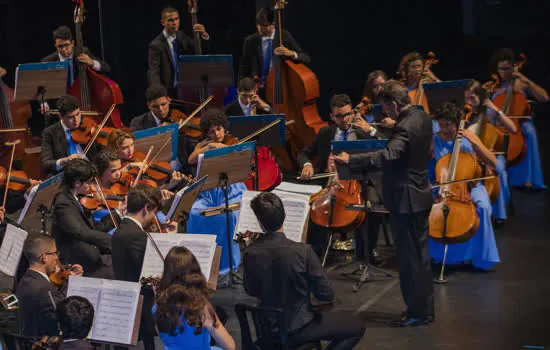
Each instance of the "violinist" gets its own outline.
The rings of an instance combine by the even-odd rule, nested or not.
[[[367,98],[370,103],[375,104],[380,104],[380,99],[379,97],[384,85],[388,79],[388,78],[385,72],[381,70],[376,70],[368,73],[367,79],[365,83],[363,96]],[[391,133],[391,129],[396,125],[396,121],[388,117],[384,117],[380,122],[380,132],[387,136]],[[366,113],[365,117],[366,121],[370,123],[375,122],[375,118],[374,115]],[[358,106],[360,110],[361,107],[365,107],[365,102],[362,101]]]
[[[148,69],[147,74],[149,85],[156,84],[160,84],[166,88],[169,92],[170,96],[177,97],[178,77],[179,72],[178,65],[178,57],[182,55],[192,55],[196,54],[196,49],[195,44],[191,38],[182,31],[180,31],[180,18],[178,10],[173,7],[164,7],[161,12],[161,23],[163,27],[163,32],[150,42],[148,48]],[[197,24],[193,26],[193,32],[200,33],[203,51],[208,51],[210,44],[210,37],[203,24]]]
[[[482,182],[477,182],[470,190],[472,200],[476,206],[480,224],[478,230],[472,238],[464,243],[448,245],[447,264],[458,264],[471,260],[474,267],[487,270],[500,261],[491,219],[491,204],[485,187]],[[434,115],[440,127],[440,133],[433,135],[433,156],[436,161],[448,153],[452,152],[457,135],[462,135],[461,152],[477,155],[485,162],[495,167],[497,161],[495,155],[485,147],[481,141],[474,133],[467,129],[458,131],[458,126],[463,112],[453,103],[445,102],[436,110]],[[430,238],[429,243],[430,256],[439,263],[443,259],[444,245],[436,242]],[[435,173],[430,169],[430,179],[435,179]]]
[[[270,106],[258,96],[257,85],[255,81],[251,78],[245,77],[240,80],[237,87],[238,98],[234,101],[225,107],[225,112],[226,116],[245,116],[267,114],[273,113]]]
[[[89,194],[92,182],[97,176],[97,171],[94,165],[84,159],[72,159],[65,168],[61,191],[54,196],[52,212],[53,215],[52,235],[55,239],[64,258],[79,263],[84,267],[87,277],[105,278],[109,279],[113,277],[111,255],[111,237],[108,233],[114,226],[113,219],[117,221],[118,215],[114,213],[103,218],[101,222],[96,223],[93,218],[92,213],[81,205],[78,196]]]
[[[63,96],[58,101],[58,106],[60,121],[46,128],[42,134],[41,159],[41,164],[43,171],[47,174],[46,178],[50,177],[62,171],[68,162],[73,159],[80,158],[84,155],[82,146],[74,141],[72,137],[71,132],[78,129],[82,120],[79,101],[74,96]],[[97,144],[93,144],[89,152],[93,154],[97,151]]]
[[[510,87],[510,82],[514,81],[513,90],[531,98],[540,103],[544,103],[549,101],[549,96],[546,90],[528,78],[523,74],[515,70],[514,64],[516,64],[515,53],[510,49],[500,49],[493,54],[491,61],[491,66],[498,75],[500,84],[496,88],[491,98],[493,100],[499,95],[507,92]],[[520,163],[508,169],[509,181],[511,186],[522,186],[528,189],[542,189],[547,187],[544,184],[543,173],[541,167],[538,141],[535,126],[532,120],[526,120],[521,123],[521,131],[525,139],[527,150],[525,157]]]
[[[402,327],[417,326],[433,322],[434,318],[432,276],[428,248],[428,220],[433,201],[428,181],[427,166],[429,161],[432,132],[432,123],[426,113],[416,108],[412,104],[406,88],[396,81],[391,80],[386,83],[380,96],[383,113],[398,121],[385,149],[369,153],[350,155],[344,152],[331,157],[340,164],[347,164],[351,171],[363,172],[375,169],[382,169],[384,178],[383,185],[383,204],[390,212],[391,227],[397,252],[397,260],[402,293],[407,309],[402,318],[392,322],[391,326]]]
[[[19,300],[18,320],[19,326],[19,330],[22,335],[35,337],[48,336],[59,336],[58,321],[56,311],[56,305],[65,298],[65,290],[67,286],[66,283],[61,291],[52,284],[48,276],[55,272],[59,261],[59,254],[54,239],[48,236],[42,235],[36,235],[27,237],[24,246],[24,255],[29,260],[30,265],[25,274],[19,283],[16,295]],[[76,276],[80,276],[84,273],[81,265],[75,264],[70,267],[70,274]]]
[[[275,55],[285,59],[290,59],[298,63],[309,64],[311,60],[309,56],[304,52],[289,32],[285,30],[281,33],[282,41],[282,47],[278,43],[274,41],[275,35],[275,15],[273,10],[266,8],[261,8],[256,15],[256,23],[257,33],[250,35],[245,39],[243,47],[243,53],[240,62],[238,75],[240,80],[245,77],[255,78],[259,78],[262,83],[265,82],[271,66],[272,56]]]

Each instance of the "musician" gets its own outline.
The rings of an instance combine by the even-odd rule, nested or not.
[[[348,141],[377,138],[386,138],[377,129],[371,126],[353,110],[351,99],[346,94],[336,94],[331,99],[330,104],[331,110],[330,119],[335,123],[321,129],[317,135],[314,143],[307,147],[298,154],[298,161],[302,167],[301,178],[307,180],[316,173],[321,173],[328,170],[328,162],[331,149],[331,141]],[[361,225],[355,232],[356,248],[356,256],[359,261],[366,261],[375,265],[379,264],[378,255],[375,250],[380,224],[380,217],[373,215],[369,220]],[[365,196],[373,204],[379,204],[381,200],[378,195],[381,191],[381,185],[382,179],[379,172],[371,172],[368,179],[363,185]],[[318,254],[322,256],[323,250],[327,243],[329,233],[314,224],[312,227],[308,239]],[[316,157],[316,163],[314,168],[312,161]],[[320,235],[321,231],[325,234]]]
[[[238,98],[234,101],[225,107],[225,112],[226,116],[248,116],[252,115],[269,114],[273,112],[269,104],[262,100],[258,95],[257,86],[255,81],[249,77],[245,77],[240,80],[237,87]]]
[[[140,185],[130,189],[127,196],[127,205],[126,214],[113,234],[112,242],[113,266],[115,279],[132,282],[139,282],[148,238],[144,229],[150,226],[159,209],[162,208],[162,196],[160,190],[147,185]],[[144,297],[144,304],[142,310],[139,338],[143,340],[145,349],[154,349],[155,328],[151,312],[154,301],[154,290],[149,286],[142,286],[141,293]],[[178,232],[175,224],[167,223],[166,227],[170,233]]]
[[[351,349],[362,339],[365,329],[360,320],[352,312],[344,311],[324,312],[318,316],[313,312],[310,297],[311,293],[320,301],[330,302],[334,300],[334,291],[320,262],[310,246],[287,239],[282,229],[286,214],[281,199],[273,193],[263,192],[252,200],[251,207],[264,233],[246,248],[244,255],[244,282],[246,293],[257,298],[262,306],[280,308],[287,312],[289,339],[289,346],[293,348],[306,343],[322,340],[330,341],[329,349]]]
[[[161,12],[161,23],[164,28],[162,33],[149,43],[148,52],[148,69],[147,73],[149,85],[154,84],[162,84],[169,92],[170,96],[176,97],[177,93],[179,68],[178,67],[178,57],[182,55],[193,55],[197,53],[194,41],[182,31],[180,31],[180,19],[178,10],[173,7],[164,7]],[[195,24],[192,31],[200,33],[203,51],[208,51],[210,44],[210,37],[203,24]]]
[[[441,80],[432,72],[430,68],[425,66],[425,59],[417,52],[411,52],[402,57],[399,67],[399,71],[402,83],[406,86],[413,102],[416,99],[420,84],[426,82],[440,82]],[[417,104],[422,105],[425,111],[429,114],[428,102],[424,93],[417,103]]]
[[[383,203],[390,212],[391,225],[397,252],[397,259],[402,293],[407,309],[402,318],[392,323],[393,326],[408,327],[431,323],[434,319],[432,277],[428,247],[428,220],[433,200],[430,192],[427,167],[429,161],[432,130],[431,119],[423,112],[411,105],[411,101],[406,88],[396,81],[390,80],[385,84],[381,97],[382,111],[391,118],[398,121],[385,149],[370,153],[350,155],[344,152],[332,157],[336,162],[348,165],[351,170],[360,172],[375,169],[382,169],[384,178],[383,185]]]
[[[56,305],[65,298],[65,292],[58,289],[50,282],[49,275],[55,272],[59,257],[57,248],[54,239],[48,236],[42,235],[28,236],[25,242],[23,251],[30,264],[28,269],[22,279],[19,283],[16,295],[19,301],[18,317],[19,331],[22,335],[35,337],[48,336],[55,336],[59,335],[58,321],[56,311]],[[70,273],[75,276],[81,276],[83,272],[82,265],[75,264],[71,266]]]
[[[245,77],[256,78],[260,78],[264,83],[270,69],[273,54],[278,56],[283,59],[290,59],[297,63],[309,64],[311,60],[309,56],[304,52],[288,31],[283,30],[281,34],[282,40],[282,45],[274,41],[275,37],[275,15],[273,10],[266,8],[261,8],[256,15],[256,23],[257,33],[251,35],[246,38],[244,42],[242,55],[239,67],[239,80]]]
[[[447,264],[459,264],[469,260],[474,267],[487,270],[500,261],[491,219],[491,203],[484,185],[480,180],[470,191],[472,200],[476,206],[480,224],[478,230],[470,240],[464,243],[448,245]],[[435,111],[434,116],[440,127],[440,132],[433,136],[433,154],[435,161],[447,154],[452,152],[457,135],[462,135],[461,152],[475,154],[491,166],[495,166],[497,162],[495,155],[485,147],[479,138],[471,130],[457,130],[463,112],[454,104],[450,102],[445,102]],[[445,246],[430,239],[429,244],[430,254],[435,261],[442,261]],[[430,178],[435,182],[435,171],[430,171]]]
[[[86,339],[92,327],[94,318],[94,307],[88,299],[80,296],[71,296],[61,301],[57,306],[57,316],[60,328],[63,338],[62,350],[91,350],[94,348],[87,339]]]
[[[192,233],[217,234],[217,245],[222,247],[222,252],[220,266],[220,280],[222,284],[227,281],[229,270],[229,260],[228,245],[232,243],[232,253],[233,269],[236,270],[240,263],[240,256],[239,245],[232,240],[228,242],[226,227],[226,220],[225,215],[218,215],[207,217],[199,215],[201,210],[213,208],[225,204],[225,198],[224,191],[219,187],[208,191],[204,191],[200,193],[192,207],[187,224],[187,232]],[[200,126],[204,136],[204,140],[197,144],[196,148],[189,157],[189,164],[194,165],[198,163],[199,155],[208,150],[225,147],[230,141],[235,140],[233,136],[226,134],[227,119],[222,110],[215,108],[210,108],[201,118]],[[241,202],[242,193],[247,189],[243,183],[237,183],[228,186],[228,194],[229,204]],[[230,231],[232,237],[239,211],[231,211],[230,217],[231,221]]]
[[[53,216],[52,235],[55,239],[64,258],[79,263],[84,267],[87,277],[105,278],[109,279],[113,277],[111,256],[111,236],[106,232],[113,228],[114,224],[110,215],[105,216],[100,223],[95,223],[92,214],[79,203],[78,196],[88,193],[91,185],[97,174],[95,166],[85,159],[72,159],[65,168],[61,191],[54,196],[52,212]],[[113,216],[116,221],[118,216],[114,212]]]
[[[384,85],[388,79],[386,73],[381,70],[376,70],[369,73],[366,80],[364,90],[363,96],[366,97],[371,104],[380,104],[379,97]],[[387,117],[383,117],[380,121],[380,132],[384,134],[386,138],[391,135],[392,129],[395,125],[396,121],[392,119]],[[376,122],[375,117],[372,113],[369,113],[364,116],[367,122],[370,123]],[[365,101],[363,101],[357,106],[361,108],[365,105]]]
[[[523,74],[515,70],[514,66],[516,62],[515,57],[515,53],[510,49],[500,49],[493,54],[491,61],[491,65],[498,75],[501,83],[491,97],[493,99],[500,94],[508,92],[511,80],[514,81],[513,89],[518,92],[522,93],[540,103],[544,103],[549,101],[549,96],[546,90],[528,78]],[[508,169],[509,181],[511,186],[522,186],[529,189],[531,188],[538,189],[546,188],[541,167],[538,141],[535,127],[532,120],[526,120],[521,123],[521,131],[525,138],[527,149],[524,159],[518,164]]]
[[[83,149],[81,145],[75,142],[72,137],[71,132],[79,127],[81,122],[81,113],[79,101],[74,96],[63,96],[58,101],[58,106],[60,121],[46,128],[42,134],[41,157],[41,166],[47,178],[61,172],[70,160],[83,157]],[[97,144],[93,144],[89,152],[93,155],[97,150]]]

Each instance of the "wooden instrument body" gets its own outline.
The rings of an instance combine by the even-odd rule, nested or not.
[[[408,94],[412,102],[412,104],[417,105],[421,105],[424,109],[424,110],[427,114],[431,114],[430,113],[428,102],[426,96],[420,88],[416,88],[411,90],[410,91],[409,89]]]

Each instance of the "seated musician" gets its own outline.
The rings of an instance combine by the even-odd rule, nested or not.
[[[518,130],[512,120],[508,117],[498,108],[494,104],[490,99],[489,93],[482,87],[479,82],[475,80],[471,80],[467,86],[465,92],[465,100],[473,109],[469,129],[478,135],[481,120],[486,114],[488,122],[496,126],[502,126],[510,133],[514,133]],[[498,174],[500,185],[500,193],[498,198],[492,207],[492,214],[498,224],[503,224],[507,218],[506,205],[510,199],[510,191],[506,166],[506,156],[502,154],[496,155],[497,163],[496,170]]]
[[[163,32],[150,42],[148,48],[148,69],[147,74],[149,85],[156,84],[160,84],[168,90],[171,97],[177,97],[178,77],[178,57],[182,55],[195,55],[197,52],[194,41],[180,29],[180,18],[178,10],[173,7],[164,7],[161,12],[161,23],[163,27]],[[210,38],[203,24],[195,24],[192,31],[200,33],[201,39],[201,43],[203,51],[208,51],[210,44]]]
[[[478,230],[471,239],[463,243],[448,245],[447,264],[459,264],[470,260],[473,266],[482,269],[489,269],[500,260],[491,219],[491,203],[483,182],[478,182],[470,191],[472,200],[476,206],[480,224]],[[445,155],[452,152],[457,135],[462,135],[461,152],[478,155],[482,160],[492,166],[498,164],[495,155],[485,147],[479,138],[471,130],[457,130],[463,112],[453,103],[445,102],[435,112],[434,116],[441,130],[433,136],[433,156],[436,162]],[[444,245],[429,239],[429,251],[432,258],[438,262],[442,261],[444,252]],[[436,178],[432,167],[428,173],[433,183]]]
[[[381,70],[376,70],[368,73],[367,79],[365,83],[363,96],[367,98],[371,104],[380,104],[380,95],[383,89],[384,85],[388,79],[386,73]],[[380,126],[379,131],[388,137],[389,137],[392,131],[392,128],[396,125],[396,121],[388,117],[384,117],[380,122]],[[371,113],[366,113],[364,116],[367,122],[371,123],[375,122],[375,116]],[[365,105],[365,101],[363,101],[357,106],[361,109]]]
[[[329,349],[352,349],[361,339],[365,330],[359,318],[349,311],[324,312],[317,316],[312,310],[310,295],[312,294],[321,301],[329,302],[334,300],[334,291],[326,274],[310,246],[287,239],[282,229],[286,214],[281,199],[276,195],[265,191],[252,200],[251,207],[260,225],[265,233],[247,247],[244,254],[244,282],[246,293],[257,298],[261,306],[281,308],[287,312],[289,324],[276,326],[287,327],[289,334],[288,345],[293,348],[305,343],[321,340],[331,341]]]
[[[83,157],[83,146],[75,142],[72,137],[71,132],[79,127],[81,122],[81,114],[79,101],[74,96],[63,96],[58,101],[58,106],[60,121],[46,128],[42,134],[41,159],[41,166],[47,178],[61,172],[70,160]],[[90,148],[90,153],[93,154],[97,151],[97,143]]]
[[[58,263],[59,255],[54,239],[45,235],[34,235],[28,237],[25,242],[23,251],[25,256],[28,260],[30,265],[25,274],[19,283],[16,294],[19,301],[18,318],[19,330],[22,335],[35,337],[48,336],[57,336],[59,333],[56,310],[56,305],[65,298],[66,283],[60,291],[51,283],[49,275],[56,272],[56,267]],[[76,264],[71,266],[70,271],[71,275],[81,276],[83,272],[82,266]]]
[[[162,206],[162,196],[160,190],[144,184],[140,184],[130,189],[127,196],[126,213],[112,237],[112,249],[114,276],[116,280],[135,282],[139,281],[148,239],[147,235],[144,230],[149,227],[158,211]],[[143,340],[145,349],[154,349],[154,338],[155,334],[154,323],[151,312],[154,301],[154,291],[150,286],[144,285],[140,291],[144,298],[142,310],[139,338]],[[171,232],[177,232],[177,226],[171,223],[165,223],[164,228]]]
[[[106,215],[101,222],[96,223],[93,218],[92,213],[80,204],[78,196],[86,194],[90,191],[90,186],[98,175],[95,166],[85,159],[72,159],[65,168],[61,191],[54,197],[52,210],[53,216],[52,235],[55,239],[64,258],[82,265],[86,272],[87,277],[105,278],[109,279],[113,277],[111,255],[111,236],[107,232],[114,227],[113,218],[117,221],[118,215]]]
[[[62,350],[93,350],[93,347],[87,339],[86,339],[92,327],[94,318],[94,307],[88,299],[80,296],[71,296],[61,301],[57,306],[57,314],[60,330],[63,337],[63,341]]]
[[[222,252],[220,264],[220,275],[228,276],[229,270],[229,262],[228,245],[232,243],[232,253],[233,269],[237,269],[240,263],[240,256],[239,245],[232,240],[228,242],[226,230],[226,220],[225,215],[217,215],[208,217],[199,215],[201,210],[217,207],[225,204],[224,190],[220,187],[208,191],[204,191],[200,193],[192,207],[187,224],[187,232],[192,233],[217,234],[217,245],[222,247]],[[231,142],[234,137],[226,133],[227,118],[220,109],[210,108],[201,118],[201,130],[204,136],[204,140],[197,144],[194,151],[189,157],[189,165],[196,165],[200,154],[204,153],[205,151],[224,147]],[[241,202],[242,193],[247,189],[243,183],[237,183],[229,186],[228,191],[229,204]],[[230,215],[231,217],[231,225],[230,230],[232,237],[239,211],[232,211]],[[226,281],[223,277],[222,282]]]
[[[237,87],[238,98],[234,101],[225,107],[225,112],[226,116],[247,116],[273,113],[270,106],[258,96],[257,86],[255,81],[252,78],[246,77],[240,80]]]
[[[513,89],[540,103],[544,103],[549,101],[549,96],[546,90],[528,78],[523,74],[514,70],[515,58],[515,53],[509,49],[500,49],[493,54],[491,61],[491,66],[498,75],[501,84],[497,86],[492,98],[507,92],[511,82],[514,81]],[[509,181],[511,186],[521,186],[528,188],[540,189],[545,188],[543,174],[541,167],[538,141],[535,126],[532,119],[520,121],[521,127],[521,131],[525,139],[527,150],[525,157],[520,163],[508,169]]]
[[[221,349],[236,349],[235,342],[224,326],[224,320],[222,316],[218,316],[219,311],[210,301],[211,292],[197,260],[191,251],[184,247],[173,247],[165,257],[163,274],[157,291],[158,299],[153,311],[159,335],[167,350],[186,348],[209,350],[212,338]]]
[[[283,46],[279,46],[275,40],[275,17],[273,9],[263,8],[256,13],[256,23],[257,33],[250,35],[245,39],[243,47],[243,53],[240,62],[238,75],[240,80],[245,77],[258,78],[264,83],[271,67],[272,55],[276,55],[282,58],[290,59],[297,63],[310,64],[310,58],[301,48],[289,32],[284,29],[281,34]]]
[[[416,102],[418,90],[420,83],[431,82],[437,82],[441,81],[431,70],[429,67],[424,67],[425,60],[419,52],[411,52],[402,57],[400,62],[399,71],[401,76],[401,80],[404,85],[409,91],[409,95],[413,104],[422,105],[426,113],[430,114],[427,100],[425,94],[422,94],[422,97],[418,97],[420,100]],[[434,128],[436,123],[434,121]]]
[[[374,138],[385,138],[380,132],[370,125],[353,110],[351,99],[346,94],[336,94],[331,99],[330,103],[331,111],[330,118],[335,123],[321,129],[317,135],[315,141],[298,154],[298,161],[302,167],[301,178],[307,180],[316,173],[322,173],[328,170],[328,161],[331,150],[331,141],[349,141]],[[378,216],[371,216],[368,226],[372,229],[367,233],[367,223],[362,224],[355,232],[356,248],[356,256],[359,261],[370,262],[374,264],[378,263],[375,251],[375,244],[378,236],[380,224]],[[380,204],[381,182],[380,172],[374,171],[368,176],[372,176],[363,188],[367,198],[374,204]],[[310,233],[308,239],[320,257],[328,241],[328,232],[310,222]],[[312,161],[316,157],[316,163],[314,167]]]

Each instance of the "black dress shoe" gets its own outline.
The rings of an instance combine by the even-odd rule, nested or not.
[[[403,317],[401,318],[390,322],[390,326],[393,327],[397,328],[402,327],[412,327],[424,325],[427,325],[433,322],[433,317],[423,318],[407,317]]]
[[[369,257],[369,264],[373,266],[378,266],[382,264],[383,262],[380,258],[380,257],[376,249],[374,249],[370,252]]]

